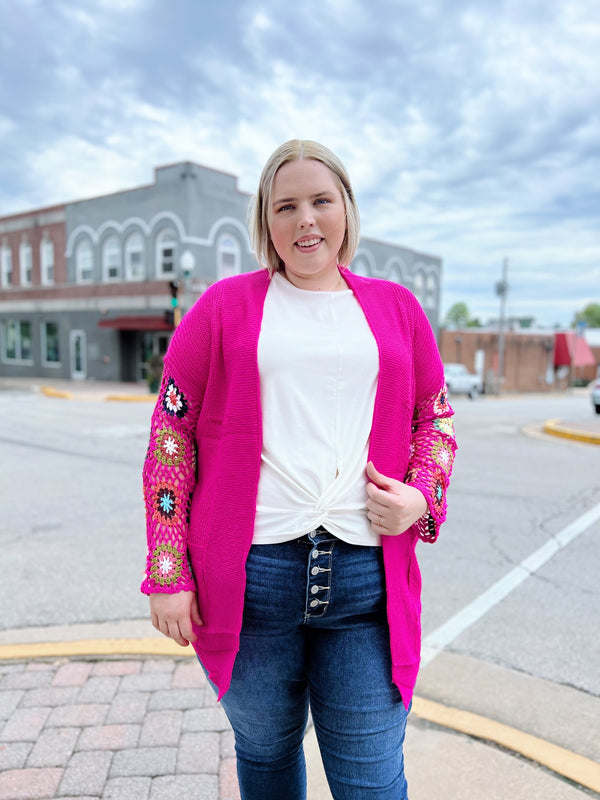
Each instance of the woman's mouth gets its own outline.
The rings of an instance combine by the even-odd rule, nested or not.
[[[295,243],[296,247],[305,251],[311,251],[317,248],[317,247],[323,240],[319,237],[315,237],[313,238],[300,240]]]

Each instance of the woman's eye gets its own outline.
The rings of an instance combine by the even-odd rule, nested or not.
[[[278,209],[277,213],[281,213],[282,212],[291,209],[293,206],[291,204],[287,204],[287,205],[282,206]]]
[[[316,204],[328,204],[330,201],[326,198],[319,198],[318,200],[317,198]]]

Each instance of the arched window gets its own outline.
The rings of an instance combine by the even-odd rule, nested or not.
[[[131,281],[142,280],[145,276],[144,249],[144,241],[142,235],[136,232],[129,235],[126,240],[125,245],[125,275],[126,279]]]
[[[425,286],[425,306],[429,308],[435,307],[437,303],[437,282],[435,276],[431,274],[429,274],[426,279]]]
[[[174,229],[166,228],[161,231],[156,240],[156,271],[157,277],[172,277],[176,275],[177,244],[177,239]]]
[[[50,285],[54,283],[54,246],[52,241],[47,234],[46,234],[40,243],[40,255],[41,281],[43,285]]]
[[[7,242],[3,243],[0,251],[1,263],[1,284],[3,288],[11,286],[13,281],[12,272],[12,251]]]
[[[413,281],[413,292],[421,304],[423,304],[424,296],[424,277],[421,272],[417,272],[414,276]]]
[[[93,276],[93,251],[91,243],[88,239],[83,239],[78,244],[75,252],[76,272],[76,283],[91,283]]]
[[[117,236],[112,236],[105,240],[102,250],[103,280],[106,282],[113,282],[121,279],[121,256],[120,243]]]
[[[30,244],[26,241],[22,241],[19,248],[20,286],[29,286],[32,282],[32,249]]]
[[[241,269],[241,249],[238,240],[230,235],[223,235],[218,239],[217,254],[217,277],[219,279],[240,273]]]

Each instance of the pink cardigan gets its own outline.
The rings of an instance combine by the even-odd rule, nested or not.
[[[261,457],[261,411],[257,348],[269,273],[263,269],[218,281],[202,295],[177,328],[165,358],[163,379],[152,421],[150,444],[144,468],[144,490],[147,513],[148,545],[147,576],[141,588],[145,593],[196,590],[204,626],[194,628],[198,638],[194,647],[221,696],[228,690],[239,641],[245,586],[245,560],[252,541]],[[344,277],[360,303],[379,347],[380,361],[369,457],[381,473],[417,486],[428,500],[429,514],[401,536],[382,537],[393,678],[407,707],[414,689],[420,660],[420,574],[414,550],[418,538],[434,542],[446,512],[446,492],[455,449],[450,408],[446,400],[442,365],[432,330],[416,298],[400,284],[362,277],[344,270]]]

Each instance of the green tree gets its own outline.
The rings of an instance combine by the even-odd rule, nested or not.
[[[447,312],[445,319],[445,324],[451,326],[460,328],[467,327],[471,319],[470,312],[466,303],[464,302],[456,302]]]
[[[572,327],[576,327],[578,322],[585,322],[587,327],[596,328],[600,327],[600,303],[590,303],[581,311],[577,312],[572,323]]]

